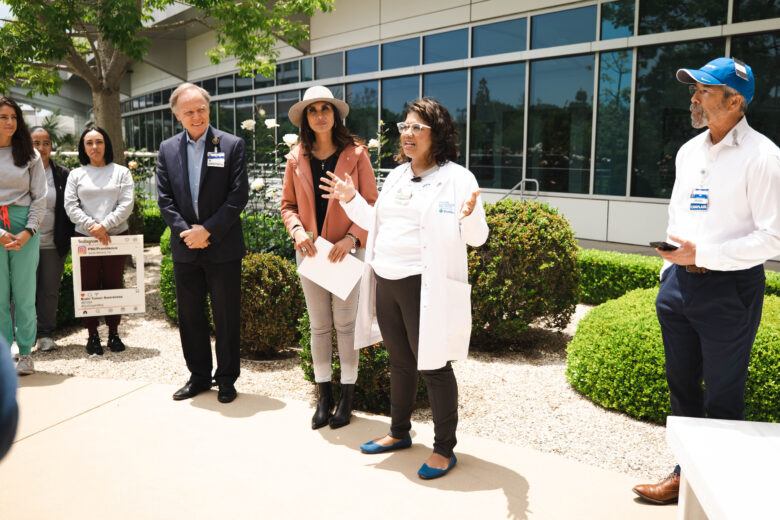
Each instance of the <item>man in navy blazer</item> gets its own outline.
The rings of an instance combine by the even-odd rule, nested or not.
[[[237,395],[234,384],[240,373],[239,347],[240,333],[241,261],[245,252],[240,216],[248,200],[248,182],[245,164],[244,141],[234,135],[217,130],[209,125],[209,94],[203,88],[185,82],[171,93],[170,103],[172,111],[185,130],[161,143],[158,155],[157,170],[158,203],[164,220],[171,229],[171,248],[174,267],[180,337],[185,360],[191,375],[187,383],[172,396],[176,400],[188,399],[212,387],[212,359],[205,297],[210,296],[216,333],[216,349],[217,367],[213,377],[218,387],[218,401],[225,403],[233,401]]]

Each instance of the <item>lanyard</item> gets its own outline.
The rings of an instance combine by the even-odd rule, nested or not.
[[[11,224],[7,206],[0,206],[0,220],[5,228],[9,231],[11,230]]]

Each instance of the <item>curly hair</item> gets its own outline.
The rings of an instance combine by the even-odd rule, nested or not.
[[[438,166],[442,166],[448,161],[455,161],[458,156],[458,133],[456,125],[449,112],[440,102],[433,98],[425,97],[407,103],[404,110],[404,120],[411,111],[417,114],[425,123],[431,127],[431,136],[432,142],[430,154]],[[411,160],[404,154],[402,144],[399,140],[399,150],[394,159],[400,164]]]
[[[334,117],[334,125],[331,131],[333,141],[337,148],[337,153],[343,151],[345,147],[351,144],[358,145],[362,144],[358,137],[351,133],[344,124],[342,118],[334,104],[328,103],[333,111]],[[304,113],[301,118],[300,135],[300,140],[303,152],[307,156],[311,154],[315,140],[315,134],[309,124],[305,108]]]
[[[17,122],[17,127],[11,138],[12,158],[13,156],[14,165],[20,168],[26,166],[35,157],[35,153],[30,132],[24,119],[22,109],[12,98],[0,95],[0,106],[9,106],[14,110]]]

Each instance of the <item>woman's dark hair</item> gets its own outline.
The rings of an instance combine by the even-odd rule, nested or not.
[[[96,126],[87,126],[80,136],[78,144],[78,156],[80,164],[87,165],[90,163],[89,157],[86,152],[84,141],[86,134],[92,131],[96,131],[102,135],[105,143],[104,160],[106,165],[112,163],[114,159],[112,143],[108,134],[103,128]]]
[[[448,110],[434,98],[424,97],[406,104],[403,116],[405,120],[407,114],[414,111],[427,125],[431,126],[431,137],[432,141],[431,156],[440,167],[448,161],[455,161],[458,156],[458,130]],[[399,139],[399,150],[394,159],[400,164],[410,160],[404,153],[402,143]]]
[[[337,153],[339,153],[347,146],[351,144],[357,145],[362,144],[358,137],[351,133],[344,124],[342,118],[334,104],[328,103],[333,111],[334,117],[334,125],[331,131],[333,141],[337,148]],[[315,134],[309,125],[307,115],[308,105],[305,109],[301,119],[300,134],[300,139],[303,151],[305,155],[310,155],[315,139]]]
[[[17,120],[17,127],[11,139],[12,154],[15,166],[20,167],[26,166],[35,156],[35,152],[29,130],[25,122],[22,111],[18,104],[11,98],[4,96],[0,96],[0,106],[9,106],[14,110]]]

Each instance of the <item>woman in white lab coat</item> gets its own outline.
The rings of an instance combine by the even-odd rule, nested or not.
[[[417,472],[422,479],[443,477],[456,463],[457,384],[450,361],[466,359],[471,331],[471,312],[466,245],[480,246],[487,240],[488,230],[476,180],[473,174],[456,163],[458,138],[455,125],[447,109],[435,100],[423,98],[408,104],[404,122],[398,124],[400,135],[399,165],[388,175],[374,207],[367,203],[355,189],[351,179],[332,174],[322,180],[325,197],[337,198],[351,220],[368,231],[365,272],[362,279],[355,332],[355,347],[360,348],[383,340],[390,354],[391,376],[391,429],[388,435],[361,445],[363,453],[381,453],[410,447],[411,416],[415,402],[418,374],[425,379],[433,415],[435,435],[433,452]]]

